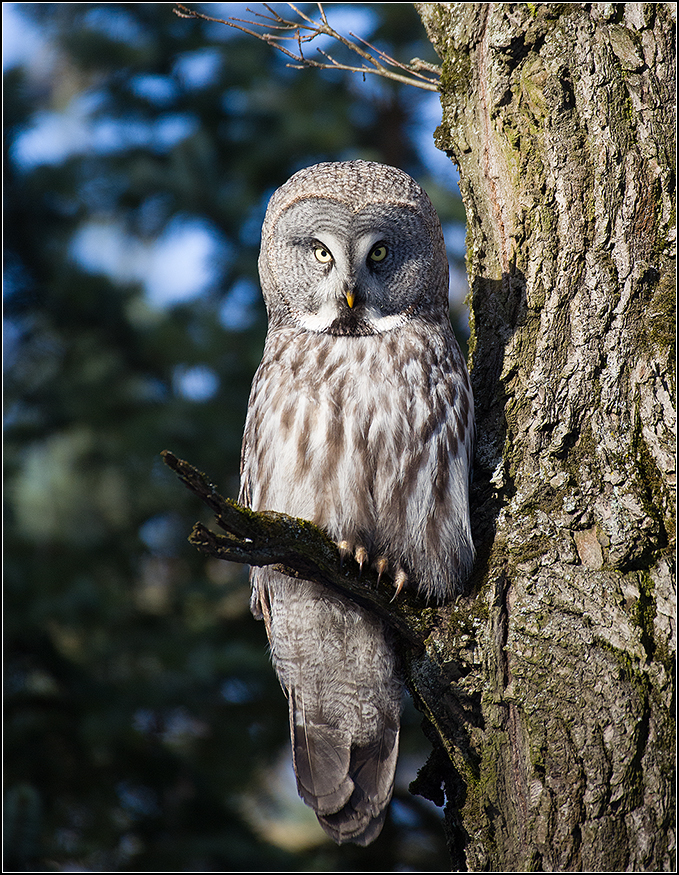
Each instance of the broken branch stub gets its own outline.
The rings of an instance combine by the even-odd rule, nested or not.
[[[376,614],[386,621],[413,647],[420,648],[436,621],[437,608],[428,607],[415,593],[405,590],[395,598],[393,587],[372,568],[360,568],[354,559],[342,559],[337,546],[322,529],[311,522],[272,511],[256,512],[220,495],[205,474],[167,450],[161,453],[164,462],[214,513],[216,522],[226,534],[215,533],[200,523],[196,523],[188,541],[203,553],[223,560],[258,566],[270,565],[290,577],[312,581],[328,587]]]

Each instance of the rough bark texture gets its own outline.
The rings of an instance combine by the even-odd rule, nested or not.
[[[468,222],[468,268],[471,290],[471,364],[479,434],[474,491],[475,538],[479,554],[472,598],[451,608],[449,624],[431,636],[426,653],[411,659],[411,687],[427,716],[440,752],[417,782],[419,791],[437,798],[437,775],[445,771],[449,836],[454,867],[476,870],[671,870],[674,866],[674,775],[673,674],[675,639],[674,584],[674,202],[674,4],[515,4],[425,3],[417,7],[443,63],[441,93],[444,114],[436,142],[459,166]]]

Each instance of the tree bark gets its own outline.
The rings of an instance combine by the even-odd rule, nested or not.
[[[431,634],[425,654],[413,657],[410,669],[413,692],[427,716],[439,753],[420,777],[418,790],[435,798],[442,768],[447,792],[446,825],[455,867],[476,870],[660,871],[674,869],[674,777],[673,672],[675,646],[674,555],[674,227],[675,81],[674,4],[499,4],[423,3],[417,7],[443,64],[441,83],[443,114],[436,141],[459,167],[467,218],[471,322],[470,361],[478,428],[473,516],[478,558],[471,597],[449,608],[449,623]]]

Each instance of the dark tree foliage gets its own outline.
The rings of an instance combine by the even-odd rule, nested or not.
[[[287,705],[268,662],[264,629],[249,616],[245,569],[200,556],[185,541],[194,519],[209,517],[163,466],[158,454],[166,447],[218,475],[223,494],[236,496],[240,440],[250,382],[261,351],[266,321],[255,283],[259,228],[269,194],[295,170],[312,162],[360,157],[392,163],[410,172],[428,188],[444,221],[461,217],[460,202],[428,176],[411,135],[421,93],[388,83],[316,71],[292,71],[273,49],[225,27],[176,18],[167,4],[22,4],[18,10],[28,27],[37,27],[56,52],[47,75],[28,65],[10,67],[5,78],[5,524],[5,868],[160,871],[441,869],[447,866],[437,815],[400,785],[383,836],[366,850],[309,839],[309,824],[295,807],[293,820],[273,791],[281,755],[288,759]],[[154,305],[132,263],[169,229],[197,219],[217,243],[213,277],[201,295],[174,304]],[[98,137],[47,161],[26,161],[21,145],[39,119],[80,106]],[[398,57],[435,59],[419,19],[410,4],[368,4],[375,25],[369,37]],[[116,271],[86,269],[74,243],[92,220],[117,227],[125,246]],[[406,710],[402,759],[425,760],[418,715]],[[244,5],[232,4],[227,14],[244,14]],[[196,62],[212,73],[196,79]]]

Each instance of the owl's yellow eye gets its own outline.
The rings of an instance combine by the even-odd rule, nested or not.
[[[383,244],[377,244],[370,253],[369,257],[372,262],[380,262],[384,260],[386,256],[388,251],[387,247]]]
[[[332,254],[325,247],[321,246],[316,246],[314,249],[314,254],[317,260],[321,263],[325,264],[331,262],[333,259]]]

